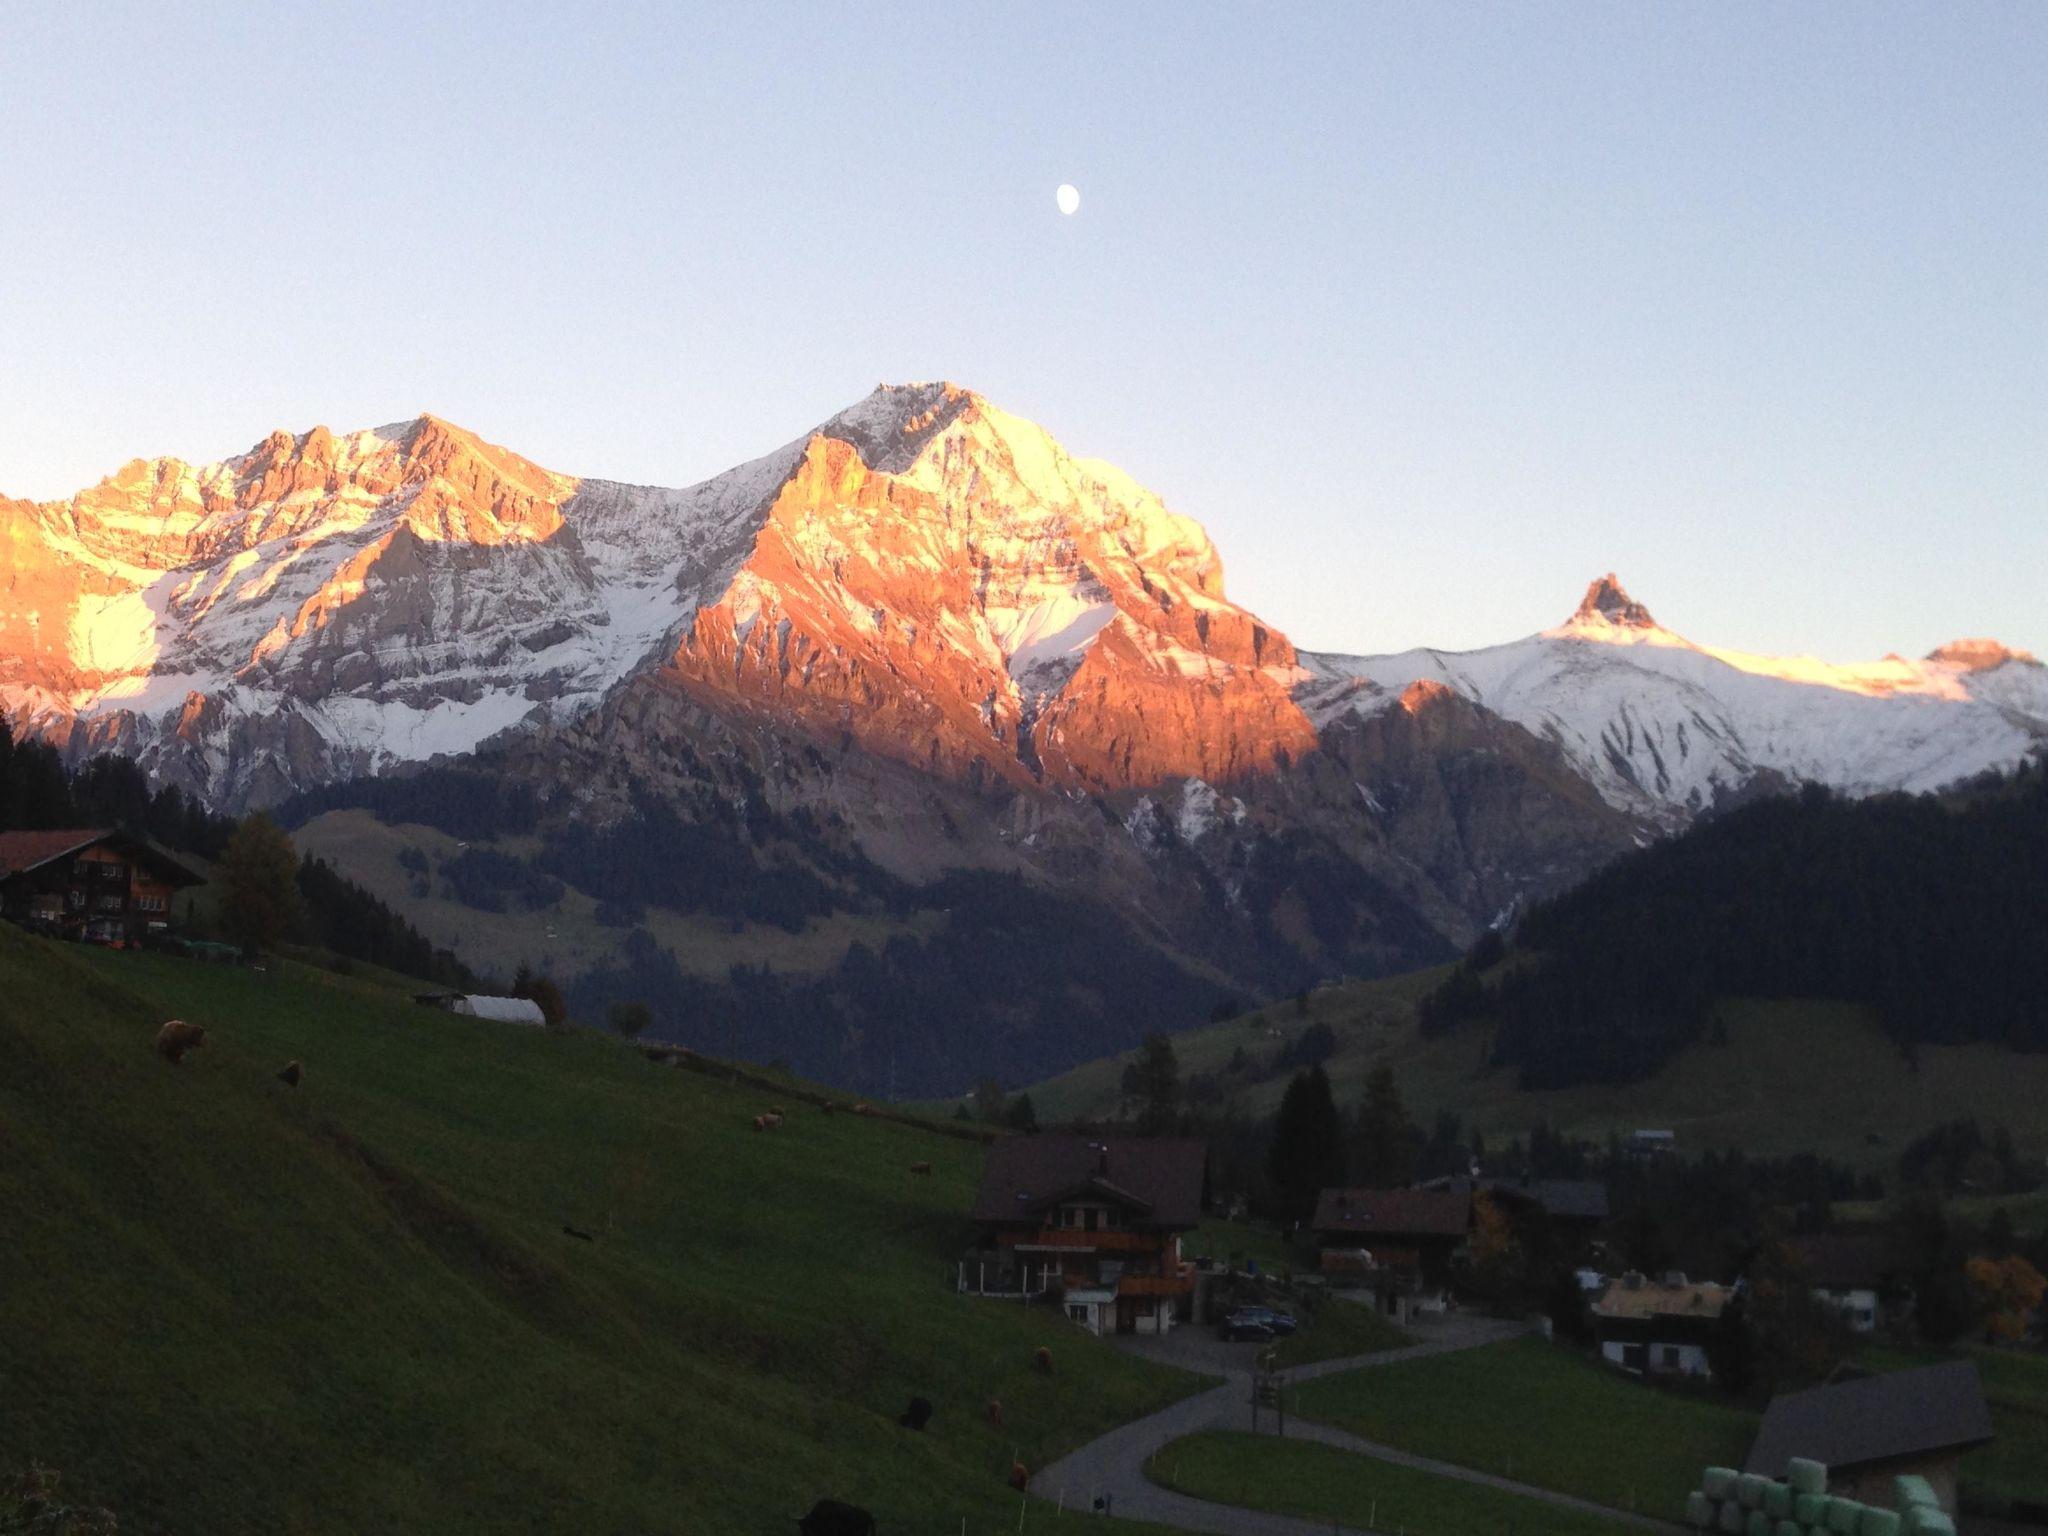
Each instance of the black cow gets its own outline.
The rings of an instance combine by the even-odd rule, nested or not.
[[[813,1506],[810,1512],[797,1523],[801,1536],[875,1536],[876,1526],[874,1519],[866,1510],[835,1500],[821,1498]]]
[[[933,1406],[930,1401],[922,1397],[914,1397],[910,1401],[906,1410],[899,1418],[899,1424],[915,1431],[923,1431],[933,1414]]]

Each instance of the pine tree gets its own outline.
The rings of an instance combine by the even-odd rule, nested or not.
[[[1319,1064],[1291,1077],[1282,1100],[1268,1154],[1267,1173],[1278,1213],[1292,1220],[1309,1216],[1321,1189],[1342,1183],[1344,1168],[1342,1125],[1325,1071]]]
[[[1389,1064],[1382,1062],[1369,1075],[1354,1144],[1354,1161],[1359,1182],[1369,1188],[1393,1188],[1406,1184],[1413,1175],[1416,1156],[1416,1137]]]

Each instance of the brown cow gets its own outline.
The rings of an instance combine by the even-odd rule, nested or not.
[[[909,1170],[912,1175],[923,1176],[932,1176],[932,1164],[928,1161],[919,1161],[911,1164]]]
[[[295,1088],[302,1082],[303,1071],[301,1063],[296,1060],[291,1060],[276,1075],[277,1079],[288,1087]]]
[[[1042,1346],[1036,1349],[1034,1356],[1034,1363],[1037,1370],[1042,1373],[1048,1375],[1052,1373],[1052,1358],[1049,1348]]]
[[[1016,1490],[1021,1492],[1026,1490],[1028,1482],[1028,1470],[1022,1462],[1013,1462],[1009,1475],[1009,1486]]]
[[[155,1038],[155,1050],[173,1064],[180,1063],[187,1052],[204,1044],[206,1031],[203,1027],[179,1020],[170,1020],[161,1027]]]
[[[985,1411],[988,1422],[993,1427],[1000,1429],[1004,1427],[1004,1410],[1000,1400],[991,1398],[986,1405]]]

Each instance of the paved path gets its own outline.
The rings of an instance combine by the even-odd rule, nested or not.
[[[1224,1379],[1222,1384],[1106,1434],[1040,1471],[1029,1483],[1033,1494],[1085,1512],[1105,1497],[1115,1515],[1216,1536],[1330,1536],[1330,1524],[1211,1502],[1164,1489],[1145,1478],[1143,1467],[1154,1454],[1173,1441],[1204,1431],[1251,1430],[1250,1390],[1255,1347],[1225,1345],[1191,1326],[1161,1339],[1118,1339],[1131,1352]],[[1313,1441],[1416,1470],[1508,1492],[1650,1531],[1671,1533],[1682,1528],[1460,1466],[1435,1461],[1298,1418],[1288,1423],[1287,1438]],[[1453,1316],[1414,1327],[1424,1341],[1409,1347],[1297,1367],[1284,1374],[1289,1385],[1324,1376],[1498,1342],[1522,1332],[1517,1325],[1478,1318]],[[1270,1411],[1262,1417],[1269,1433],[1273,1420]]]

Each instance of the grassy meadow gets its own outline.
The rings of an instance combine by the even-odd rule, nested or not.
[[[972,1141],[795,1103],[779,1133],[751,1129],[770,1092],[653,1064],[612,1038],[495,1026],[419,1008],[374,977],[334,977],[280,961],[264,971],[49,945],[0,926],[0,1205],[11,1225],[0,1271],[0,1476],[35,1460],[63,1471],[67,1496],[109,1505],[129,1532],[767,1531],[827,1495],[869,1506],[889,1531],[1013,1528],[1019,1504],[1004,1482],[1013,1457],[1033,1466],[1198,1385],[1078,1334],[1050,1311],[959,1297],[949,1283],[982,1153]],[[208,1044],[175,1067],[152,1053],[154,1029],[172,1015],[208,1026]],[[922,1436],[895,1423],[912,1394],[938,1408]],[[298,1090],[275,1080],[286,1059],[305,1064]],[[1030,1366],[1041,1343],[1055,1356],[1051,1376]],[[991,1396],[1006,1407],[1000,1430],[982,1412]]]
[[[1545,1504],[1539,1500],[1410,1469],[1310,1441],[1240,1433],[1211,1432],[1185,1437],[1164,1447],[1146,1464],[1147,1477],[1167,1488],[1210,1501],[1245,1506],[1357,1531],[1406,1532],[1410,1536],[1621,1536],[1635,1529],[1623,1522]]]
[[[1740,1465],[1759,1422],[1755,1414],[1700,1397],[1645,1385],[1572,1351],[1532,1337],[1356,1371],[1303,1383],[1294,1400],[1295,1411],[1383,1444],[1622,1509],[1676,1522],[1705,1465]]]
[[[2006,1125],[2023,1155],[2048,1156],[2048,1120],[2038,1109],[2048,1097],[2048,1056],[2012,1053],[1992,1046],[1923,1046],[1916,1070],[1856,1006],[1826,1002],[1744,999],[1720,1005],[1728,1043],[1691,1046],[1657,1075],[1638,1083],[1526,1092],[1509,1072],[1489,1068],[1490,1031],[1477,1024],[1428,1040],[1416,1028],[1415,1008],[1446,972],[1436,970],[1315,990],[1303,1014],[1289,998],[1232,1020],[1174,1035],[1182,1077],[1212,1076],[1229,1102],[1255,1116],[1275,1113],[1289,1075],[1271,1064],[1311,1026],[1328,1025],[1337,1041],[1327,1067],[1340,1106],[1358,1103],[1368,1074],[1382,1062],[1390,1064],[1410,1114],[1426,1128],[1445,1110],[1498,1145],[1542,1122],[1567,1135],[1600,1143],[1643,1126],[1675,1129],[1684,1152],[1740,1148],[1753,1157],[1816,1151],[1851,1167],[1886,1167],[1914,1135],[1946,1120],[1973,1115],[1983,1126]],[[1118,1085],[1130,1053],[1082,1065],[1029,1089],[1041,1122],[1114,1119],[1123,1109]],[[1231,1069],[1240,1050],[1249,1070]]]

